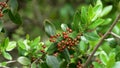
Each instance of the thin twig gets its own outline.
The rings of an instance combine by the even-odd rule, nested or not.
[[[91,59],[99,47],[102,43],[106,37],[112,30],[114,26],[115,26],[118,21],[120,17],[120,13],[116,18],[113,23],[108,30],[103,36],[98,43],[94,49],[91,54],[88,58],[86,62],[83,67],[83,68],[87,68],[88,65],[91,60]]]
[[[120,36],[112,32],[108,33],[110,34],[119,39],[120,39]]]
[[[17,60],[13,60],[11,61],[7,61],[6,63],[8,64],[12,63],[17,62]]]

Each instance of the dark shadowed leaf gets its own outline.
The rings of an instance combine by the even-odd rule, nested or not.
[[[57,58],[54,56],[47,55],[46,60],[47,65],[51,68],[59,68],[60,64]]]
[[[45,32],[50,36],[55,35],[56,31],[56,29],[54,25],[48,20],[46,20],[44,21],[45,27]]]

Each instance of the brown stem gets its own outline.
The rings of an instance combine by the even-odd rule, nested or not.
[[[120,17],[120,13],[116,18],[113,23],[108,30],[102,37],[94,49],[91,54],[88,58],[86,62],[83,67],[83,68],[87,68],[88,65],[91,60],[91,59],[99,47],[102,43],[106,37],[112,30],[114,26],[115,26],[118,21]]]
[[[120,39],[120,36],[112,32],[108,33],[110,34],[119,39]]]

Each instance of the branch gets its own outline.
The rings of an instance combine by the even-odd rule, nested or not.
[[[120,39],[120,36],[112,32],[108,33],[110,34],[119,39]]]
[[[88,58],[86,62],[83,67],[83,68],[87,68],[88,65],[91,60],[91,59],[99,47],[102,43],[106,37],[112,30],[114,26],[115,26],[118,21],[120,17],[120,13],[116,18],[113,23],[108,30],[102,37],[94,49],[91,54]]]

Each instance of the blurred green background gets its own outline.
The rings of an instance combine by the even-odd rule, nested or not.
[[[96,1],[97,0],[18,0],[18,11],[20,14],[22,18],[23,23],[22,26],[19,26],[11,22],[7,16],[4,16],[5,23],[4,24],[5,30],[7,34],[10,38],[10,39],[15,40],[19,40],[17,39],[23,38],[27,35],[25,34],[29,34],[31,39],[32,39],[38,36],[42,36],[41,37],[43,41],[47,38],[45,31],[44,33],[44,20],[47,19],[51,21],[55,26],[58,31],[61,30],[60,27],[61,24],[64,23],[68,24],[69,27],[71,22],[72,23],[74,12],[78,9],[80,9],[82,5],[86,6],[92,4],[90,5],[94,5]],[[120,0],[102,0],[103,4],[103,6],[109,5],[113,5],[113,9],[111,13],[110,12],[109,17],[113,17],[113,19],[115,14],[114,12],[120,8],[118,3],[116,3]],[[106,17],[108,17],[107,15]]]

